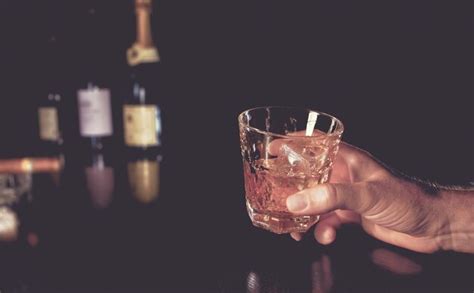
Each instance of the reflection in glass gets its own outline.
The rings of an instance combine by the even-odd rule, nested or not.
[[[17,238],[18,234],[18,225],[19,225],[17,216],[16,215],[10,208],[6,207],[0,207],[0,241],[13,241]]]
[[[311,268],[312,292],[313,293],[323,293],[330,292],[333,286],[333,279],[330,259],[328,255],[322,255],[321,258],[313,262]]]
[[[102,154],[97,154],[93,156],[93,161],[92,165],[85,168],[86,182],[89,193],[91,197],[92,202],[95,208],[100,209],[105,208],[109,206],[112,200],[114,188],[114,172],[113,168],[105,165],[104,158]]]
[[[160,181],[160,158],[155,160],[145,159],[134,161],[128,163],[128,173],[129,183],[131,188],[132,194],[139,202],[147,204],[151,202],[158,197],[159,193]]]

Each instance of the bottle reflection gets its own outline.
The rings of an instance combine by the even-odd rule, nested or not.
[[[128,173],[129,183],[131,188],[132,194],[139,202],[147,204],[151,202],[157,198],[159,194],[160,182],[160,165],[161,157],[153,160],[149,159],[142,159],[134,161],[128,163]]]
[[[112,201],[114,188],[114,171],[112,167],[106,166],[103,154],[94,154],[92,165],[85,168],[86,182],[93,206],[98,209],[102,209],[108,207]]]
[[[65,167],[66,163],[66,159],[64,154],[62,153],[61,153],[57,156],[57,160],[58,159],[60,164],[60,168],[58,170],[54,170],[50,172],[51,177],[53,184],[57,187],[59,186],[62,178],[62,173]]]
[[[32,183],[33,182],[31,173],[19,173],[17,174],[0,174],[0,205],[11,205],[17,202],[22,198],[31,199],[31,195]]]
[[[17,217],[15,213],[10,208],[6,207],[0,207],[0,242],[4,241],[7,242],[13,241],[17,239],[18,235],[18,230],[19,222]]]

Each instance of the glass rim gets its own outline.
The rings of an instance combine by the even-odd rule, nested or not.
[[[337,126],[333,133],[326,133],[324,134],[330,137],[335,136],[339,136],[343,133],[344,129],[344,125],[341,120],[334,116],[326,113],[308,108],[301,107],[281,106],[259,106],[261,107],[256,107],[245,110],[238,115],[239,124],[242,123],[242,118],[244,114],[254,110],[269,109],[286,109],[301,110],[305,110],[309,112],[314,112],[318,114],[329,118],[336,122]],[[294,138],[314,138],[314,136],[298,135],[288,135],[280,134],[268,131],[265,131],[255,127],[251,126],[247,123],[245,127],[261,134],[273,136],[281,138],[289,139]]]

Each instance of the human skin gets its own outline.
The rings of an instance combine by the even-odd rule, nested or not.
[[[432,253],[441,250],[452,250],[460,252],[474,253],[474,188],[450,188],[419,181],[397,173],[380,162],[367,152],[345,143],[341,143],[339,151],[334,162],[329,182],[299,192],[288,197],[287,202],[288,210],[297,215],[322,215],[314,231],[315,239],[322,244],[329,244],[335,241],[337,228],[347,223],[358,223],[369,234],[382,241],[417,252]],[[277,154],[283,141],[270,145],[270,152]],[[294,240],[301,240],[301,233],[291,233]]]

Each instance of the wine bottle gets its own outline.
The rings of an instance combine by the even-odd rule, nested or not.
[[[81,53],[85,56],[82,65],[82,88],[77,91],[78,108],[79,116],[79,125],[80,135],[89,141],[93,151],[102,151],[106,140],[110,140],[113,134],[111,95],[110,89],[105,86],[107,78],[106,67],[104,63],[105,53],[102,49],[103,36],[100,35],[100,28],[103,23],[99,22],[99,16],[96,8],[92,8],[87,11],[85,26],[85,30],[84,49]]]
[[[113,132],[111,104],[110,90],[106,88],[102,88],[94,83],[89,81],[87,88],[78,90],[78,102],[79,116],[80,134],[84,137],[89,138],[93,149],[98,151],[103,149],[103,138],[112,136]]]
[[[38,109],[39,133],[40,138],[42,141],[58,147],[62,145],[63,142],[59,124],[59,116],[61,97],[60,93],[49,92],[41,103]]]
[[[48,73],[43,78],[42,96],[38,104],[38,123],[39,137],[41,141],[41,155],[60,155],[63,141],[60,121],[62,120],[60,115],[61,107],[61,91],[59,86],[60,80],[58,76],[60,70],[59,66],[60,60],[58,60],[61,53],[58,47],[58,41],[55,35],[51,35],[48,39],[45,54],[49,69]]]
[[[160,70],[159,65],[160,59],[157,48],[153,43],[150,18],[152,10],[152,4],[151,0],[136,0],[135,3],[137,34],[136,41],[127,52],[127,60],[130,67],[131,77],[131,88],[123,106],[124,136],[125,144],[129,150],[136,153],[145,152],[158,152],[161,145],[161,132],[162,130],[160,109],[158,105],[158,97],[162,94],[159,86],[160,80]]]

